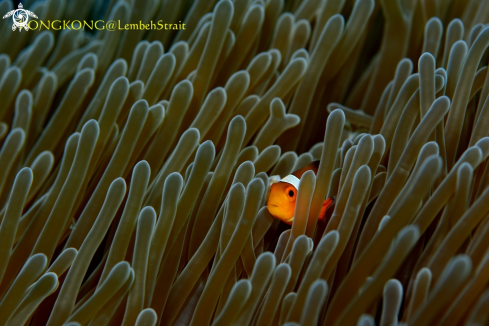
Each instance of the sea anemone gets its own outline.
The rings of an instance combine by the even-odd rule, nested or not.
[[[489,320],[489,90],[489,26],[489,2],[456,0],[276,0],[108,1],[26,0],[23,7],[40,17],[29,31],[12,32],[12,18],[7,15],[0,23],[0,326],[99,326],[153,326],[398,325],[486,325]],[[319,169],[301,174],[292,225],[285,225],[266,209],[271,184],[318,159]],[[17,6],[10,0],[0,1],[0,13],[14,13]],[[332,196],[335,203],[322,212],[323,202]]]

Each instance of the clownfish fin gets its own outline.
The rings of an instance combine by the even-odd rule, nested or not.
[[[300,179],[304,173],[310,170],[311,170],[317,175],[319,167],[320,160],[315,160],[303,167],[293,172],[292,175],[293,175]]]
[[[334,204],[335,200],[335,198],[334,197],[330,197],[323,202],[322,207],[320,211],[319,220],[324,220],[325,218],[326,212],[329,207]]]

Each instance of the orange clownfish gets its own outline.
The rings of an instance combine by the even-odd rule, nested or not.
[[[319,164],[319,160],[316,160],[302,168],[283,178],[279,181],[271,185],[270,193],[267,204],[267,208],[271,215],[287,224],[291,225],[294,217],[297,195],[300,179],[305,172],[311,170],[317,175]],[[334,197],[324,200],[319,217],[320,221],[324,219],[327,208],[331,206],[334,202]]]

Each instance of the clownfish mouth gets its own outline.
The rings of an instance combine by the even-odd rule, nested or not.
[[[280,215],[281,211],[280,205],[272,203],[268,203],[267,206],[268,210],[273,217],[279,218],[276,216]]]

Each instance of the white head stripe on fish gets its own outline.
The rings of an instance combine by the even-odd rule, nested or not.
[[[280,182],[288,183],[289,184],[293,185],[296,189],[300,189],[299,188],[300,179],[293,175],[287,175],[287,176],[281,179]]]

